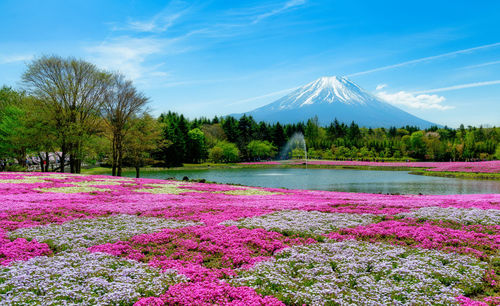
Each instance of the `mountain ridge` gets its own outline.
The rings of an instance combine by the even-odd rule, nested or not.
[[[327,125],[336,119],[349,124],[352,120],[361,126],[370,127],[397,127],[409,125],[427,128],[436,124],[414,116],[380,99],[345,77],[338,76],[322,77],[297,89],[275,101],[251,111],[239,114],[231,114],[240,118],[243,114],[250,115],[257,121],[288,123],[304,122],[310,118],[318,116],[320,124]]]

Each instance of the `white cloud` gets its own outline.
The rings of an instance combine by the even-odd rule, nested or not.
[[[164,32],[174,24],[175,20],[179,18],[183,14],[179,13],[168,15],[164,16],[158,15],[147,21],[132,21],[128,22],[128,26],[123,29],[126,29],[141,32],[150,32],[157,33]]]
[[[126,77],[135,81],[139,80],[148,76],[165,76],[166,72],[159,70],[162,64],[156,65],[144,65],[147,58],[151,56],[162,52],[162,51],[168,43],[168,41],[150,38],[138,38],[123,37],[105,42],[95,46],[87,47],[86,50],[90,55],[90,60],[100,67],[110,70],[122,72]]]
[[[375,93],[377,94],[375,95],[391,104],[398,106],[404,106],[416,109],[428,109],[445,110],[452,109],[452,106],[442,105],[441,103],[445,101],[445,97],[436,95],[420,94],[416,94],[404,91],[400,91],[396,93],[391,94],[384,91]]]
[[[464,49],[432,56],[426,57],[421,58],[395,64],[381,67],[364,71],[359,72],[348,75],[349,77],[369,74],[375,72],[383,71],[391,69],[405,66],[418,63],[431,61],[442,58],[473,52],[479,50],[498,47],[500,46],[500,42],[476,47]]]
[[[472,88],[484,86],[494,85],[498,85],[500,84],[500,80],[492,80],[494,81],[477,82],[473,83],[463,84],[446,87],[433,89],[425,90],[414,92],[414,94],[429,93],[439,92],[455,90],[468,88]]]
[[[254,24],[259,22],[262,21],[262,20],[281,13],[289,9],[302,5],[306,3],[306,0],[290,0],[285,3],[280,7],[275,9],[268,12],[257,15],[253,21]]]
[[[161,33],[166,31],[180,18],[190,11],[191,7],[187,7],[186,8],[187,4],[181,1],[172,1],[162,10],[156,14],[152,17],[146,20],[130,20],[124,25],[115,25],[112,29],[116,31],[129,31],[147,33]]]
[[[379,84],[376,86],[376,90],[378,91],[383,89],[387,87],[389,85],[385,84]]]
[[[22,55],[0,55],[0,64],[7,64],[14,63],[18,62],[29,61],[32,59],[33,59],[33,55],[29,55],[23,54],[25,55],[20,54]]]
[[[468,69],[484,67],[494,65],[500,64],[500,59],[499,61],[495,61],[487,62],[479,64],[467,66],[466,66],[461,69]]]

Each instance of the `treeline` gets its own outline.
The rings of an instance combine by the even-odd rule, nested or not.
[[[433,161],[455,161],[500,159],[500,127],[463,127],[453,129],[445,127],[434,127],[424,130],[409,126],[398,128],[363,128],[354,123],[347,124],[335,119],[329,126],[320,126],[316,117],[304,123],[288,124],[257,122],[249,115],[238,118],[229,117],[199,118],[190,120],[179,114],[171,112],[165,113],[156,118],[147,112],[148,98],[121,74],[102,70],[90,63],[78,59],[53,56],[44,56],[29,63],[22,77],[23,90],[17,90],[7,87],[0,88],[0,170],[22,170],[35,159],[41,170],[80,173],[82,165],[102,164],[111,166],[113,175],[121,175],[123,166],[134,166],[139,176],[139,168],[147,165],[168,166],[179,166],[184,163],[253,161],[275,158],[303,158],[305,154],[303,146],[295,146],[283,153],[283,149],[291,138],[298,134],[304,135],[308,158],[328,159],[399,160],[411,159]]]
[[[160,116],[159,120],[164,126],[164,138],[173,141],[174,145],[168,147],[158,159],[164,161],[165,166],[175,166],[184,163],[194,163],[206,160],[221,162],[250,161],[275,158],[302,158],[306,155],[300,145],[284,156],[279,154],[291,137],[298,133],[304,135],[308,158],[323,159],[404,160],[409,159],[427,161],[455,161],[500,159],[500,128],[492,127],[466,127],[462,125],[457,129],[436,126],[423,130],[410,126],[398,128],[363,128],[352,122],[348,125],[336,119],[328,126],[319,126],[317,118],[309,119],[306,123],[288,124],[257,122],[250,116],[243,116],[238,119],[231,117],[216,117],[212,119],[203,118],[188,120],[182,115],[170,112]]]

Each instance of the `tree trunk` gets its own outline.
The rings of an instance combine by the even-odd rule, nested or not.
[[[64,146],[63,147],[60,158],[60,172],[63,173],[65,172],[65,164],[66,152]]]
[[[44,161],[43,157],[41,153],[39,153],[40,163],[40,172],[44,172],[45,170],[44,165]]]
[[[75,173],[75,162],[74,153],[72,153],[74,152],[70,153],[70,173]]]
[[[112,176],[116,176],[117,155],[116,144],[116,134],[113,135],[112,146]]]
[[[117,176],[122,176],[122,167],[123,155],[122,138],[120,134],[117,139],[117,147],[118,159],[118,163],[117,168],[118,166],[117,172]]]
[[[45,155],[46,159],[45,157],[46,162],[44,171],[47,172],[49,172],[49,167],[50,161],[49,152],[45,152]]]
[[[139,178],[140,176],[140,167],[139,166],[135,166],[136,172],[136,178]]]
[[[75,173],[79,173],[81,172],[82,154],[81,150],[82,146],[81,141],[78,141],[76,145],[75,155],[75,166],[74,164],[75,169]]]

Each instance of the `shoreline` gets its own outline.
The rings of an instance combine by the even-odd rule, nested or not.
[[[434,167],[388,166],[390,165],[343,165],[321,164],[307,163],[307,169],[339,169],[354,170],[377,171],[406,171],[410,174],[417,175],[465,179],[480,180],[500,180],[500,173],[453,171],[439,171],[429,170]],[[221,169],[285,169],[289,168],[294,169],[302,169],[306,168],[305,163],[280,163],[266,164],[262,163],[256,164],[244,164],[240,163],[228,164],[202,163],[204,164],[185,164],[181,167],[173,167],[169,168],[161,167],[149,167],[141,168],[141,173],[148,172],[146,173],[168,171],[183,171]],[[82,174],[107,175],[111,175],[111,168],[101,167],[82,169]],[[134,168],[125,167],[122,172],[135,172]]]

